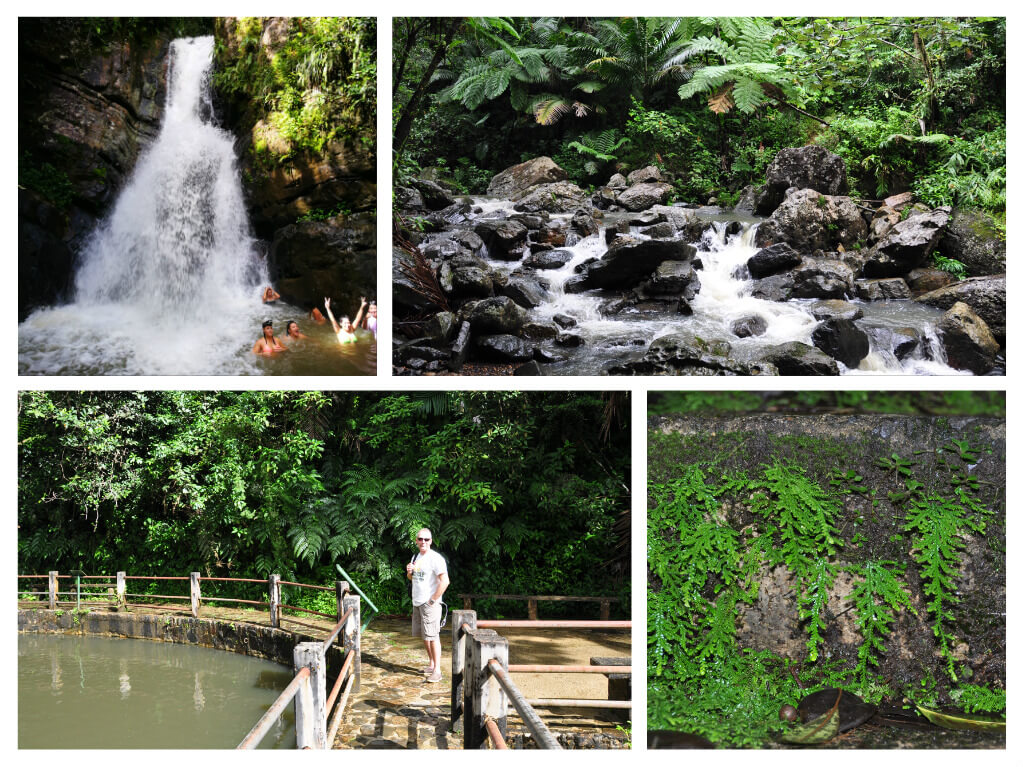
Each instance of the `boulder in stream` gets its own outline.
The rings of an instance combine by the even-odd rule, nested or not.
[[[475,347],[480,357],[484,359],[506,362],[524,362],[533,359],[534,344],[513,335],[505,334],[478,336],[475,340]]]
[[[628,174],[627,183],[630,186],[645,183],[658,182],[662,181],[660,170],[655,166],[651,165],[633,171]]]
[[[518,200],[514,206],[515,211],[531,213],[543,212],[554,213],[571,213],[581,210],[588,212],[594,209],[588,193],[569,181],[560,181],[554,183],[544,184],[531,188],[529,192]]]
[[[492,178],[487,191],[488,195],[504,199],[514,200],[526,194],[532,187],[566,180],[569,175],[549,157],[543,156],[509,167]]]
[[[847,301],[836,299],[820,300],[811,307],[811,312],[815,319],[823,321],[833,319],[857,320],[863,317],[863,312],[861,308],[855,304]]]
[[[761,360],[775,366],[781,376],[838,376],[840,371],[834,359],[815,347],[799,342],[790,342],[770,347],[761,352]]]
[[[758,215],[766,216],[771,215],[784,199],[786,190],[794,187],[801,190],[812,190],[825,195],[847,195],[848,191],[845,162],[841,157],[819,146],[807,146],[781,149],[766,169],[766,183],[756,198],[755,211]]]
[[[850,296],[853,290],[854,273],[845,263],[835,260],[806,258],[800,266],[790,272],[793,282],[791,298],[841,299]]]
[[[848,251],[867,236],[867,226],[857,205],[849,197],[825,195],[810,189],[802,189],[792,193],[775,209],[770,218],[757,229],[756,244],[763,247],[782,242],[787,243],[800,252],[811,252],[818,249],[828,251],[837,250],[840,245]]]
[[[869,352],[870,346],[868,335],[852,321],[845,319],[829,319],[820,323],[812,332],[812,338],[814,345],[831,357],[843,363],[847,368],[855,369]]]
[[[676,240],[643,240],[630,236],[621,236],[612,243],[603,257],[588,264],[579,276],[571,278],[565,285],[565,291],[576,293],[598,288],[609,288],[624,289],[633,287],[646,278],[664,261],[689,261],[695,253],[693,246]]]
[[[911,298],[911,292],[905,280],[897,278],[890,278],[857,280],[854,285],[856,297],[867,301],[875,301],[905,299]]]
[[[904,275],[913,269],[922,265],[932,253],[941,238],[951,210],[947,205],[906,219],[893,226],[889,232],[871,248],[863,267],[863,277],[891,277]]]
[[[1000,345],[1005,346],[1006,322],[1006,287],[1005,274],[998,275],[969,278],[920,296],[914,300],[946,310],[959,301],[966,303],[986,324]]]
[[[469,311],[468,318],[474,333],[485,334],[511,334],[517,332],[525,323],[527,319],[527,312],[506,295],[482,300],[473,305]]]
[[[782,242],[761,249],[746,262],[751,277],[758,279],[791,269],[799,265],[803,257],[787,243]]]
[[[767,329],[767,322],[760,314],[751,314],[733,321],[730,326],[732,331],[737,337],[744,338],[763,335]]]
[[[969,370],[978,375],[983,375],[994,368],[998,351],[1000,347],[985,322],[965,303],[957,302],[943,315],[937,326],[942,337],[949,366],[962,370]]]
[[[954,208],[937,248],[944,257],[958,260],[966,266],[968,273],[974,276],[983,276],[1005,273],[1006,244],[1004,226],[1000,226],[990,215],[980,210]]]
[[[620,193],[617,198],[617,203],[628,210],[635,212],[645,210],[655,205],[664,203],[674,190],[670,184],[659,182],[637,184]]]
[[[525,241],[528,230],[525,225],[517,221],[509,219],[488,219],[477,223],[474,230],[486,246],[489,254],[493,258],[507,260],[518,260],[521,256],[521,247]]]

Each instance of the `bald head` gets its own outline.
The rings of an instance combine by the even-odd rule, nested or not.
[[[424,554],[429,551],[432,544],[432,532],[427,528],[422,528],[417,532],[416,543],[419,549],[420,553]]]

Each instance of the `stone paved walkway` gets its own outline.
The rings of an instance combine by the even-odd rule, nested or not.
[[[427,661],[421,640],[410,637],[408,623],[389,619],[377,619],[364,634],[362,642],[362,675],[360,692],[353,694],[333,748],[462,749],[461,733],[450,732],[450,657],[447,637],[444,643],[442,663],[443,680],[432,684],[424,681],[422,670]]]

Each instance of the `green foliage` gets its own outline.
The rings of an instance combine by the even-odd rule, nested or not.
[[[943,257],[938,252],[934,252],[931,257],[935,268],[947,272],[952,275],[958,280],[964,279],[967,275],[967,268],[963,263],[955,259]]]
[[[867,687],[869,682],[869,666],[879,666],[878,655],[887,652],[882,639],[889,634],[897,612],[905,609],[915,615],[916,611],[912,606],[909,596],[896,578],[905,572],[897,563],[889,561],[869,561],[860,566],[849,566],[848,571],[861,577],[849,598],[856,615],[856,625],[863,637],[863,642],[858,651],[856,671],[863,687]]]
[[[740,412],[761,412],[766,410],[795,413],[838,411],[865,413],[880,413],[934,415],[983,415],[1005,417],[1005,398],[1003,392],[949,391],[902,392],[853,391],[737,392],[651,392],[647,399],[650,414],[691,413],[710,414]]]
[[[567,143],[567,147],[573,149],[585,158],[583,167],[585,172],[588,176],[597,176],[608,163],[614,163],[617,159],[616,153],[630,140],[626,137],[621,136],[615,128],[603,131],[584,134],[578,140]]]
[[[286,579],[330,585],[335,580],[334,563],[340,563],[385,612],[407,609],[404,569],[418,527],[433,528],[437,549],[448,558],[457,592],[628,596],[627,543],[613,528],[628,504],[628,429],[615,422],[606,442],[601,435],[606,398],[598,394],[491,392],[393,394],[298,392],[25,392],[19,399],[19,565],[23,572],[66,571],[150,573],[262,578],[276,572]],[[265,585],[211,585],[217,595],[259,597]]]
[[[983,712],[992,714],[1004,712],[1006,708],[1006,691],[1002,689],[992,689],[984,686],[965,684],[950,692],[950,697],[962,707],[965,713]]]
[[[352,211],[348,205],[342,203],[331,209],[313,209],[297,218],[295,222],[308,222],[325,221],[338,216],[344,217],[351,215]]]
[[[295,17],[289,20],[289,30],[281,41],[268,47],[263,44],[264,19],[249,17],[239,19],[217,36],[215,85],[221,93],[241,104],[241,110],[249,110],[254,132],[252,151],[267,166],[282,164],[295,154],[323,155],[332,141],[371,136],[376,106],[375,19],[360,17]]]
[[[74,195],[73,186],[66,172],[59,170],[50,163],[36,161],[30,152],[24,151],[19,155],[18,172],[18,185],[35,191],[59,209],[64,210],[70,205]]]
[[[877,675],[887,653],[887,642],[902,611],[917,615],[906,588],[911,578],[922,577],[929,624],[953,682],[950,621],[965,532],[984,533],[984,519],[992,513],[976,496],[980,486],[968,467],[979,460],[979,451],[963,438],[938,450],[937,474],[914,478],[915,461],[892,454],[861,474],[847,447],[829,451],[825,445],[791,439],[788,448],[799,462],[779,454],[771,462],[747,469],[743,449],[746,435],[738,435],[732,450],[722,441],[704,458],[689,443],[667,442],[651,454],[687,456],[661,481],[650,480],[648,491],[648,614],[649,726],[702,734],[722,746],[758,746],[779,731],[778,708],[819,687],[843,687],[873,702],[906,697],[931,704],[948,688],[925,676],[920,688],[901,688]],[[795,611],[806,639],[806,657],[798,666],[799,687],[795,678],[796,665],[767,651],[742,650],[736,628],[741,603],[755,604],[764,569],[782,567],[794,577]],[[861,640],[854,660],[830,660],[823,644],[831,622],[836,577],[841,571],[853,576],[853,587],[846,599]],[[914,534],[883,537],[893,558],[861,559],[854,550],[839,560],[840,551],[866,541],[857,526],[868,525],[872,541],[878,542],[882,529]],[[904,488],[890,515],[905,515],[900,522],[869,518],[878,505],[879,489]],[[840,513],[868,501],[868,511],[841,524]],[[956,694],[976,705],[965,688]],[[820,463],[809,460],[816,452],[826,457]],[[815,478],[824,474],[826,487]]]

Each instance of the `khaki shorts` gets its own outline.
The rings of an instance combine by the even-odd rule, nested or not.
[[[412,637],[421,637],[425,640],[439,640],[440,620],[442,608],[439,600],[432,606],[426,603],[413,607],[412,626]]]

